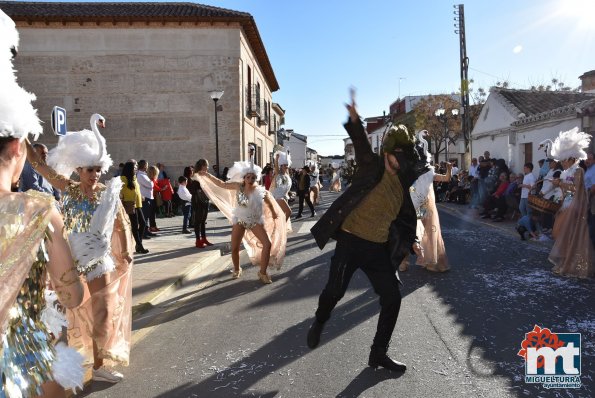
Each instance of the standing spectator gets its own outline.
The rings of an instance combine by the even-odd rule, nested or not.
[[[137,166],[135,162],[127,162],[124,166],[120,178],[123,184],[121,192],[121,198],[123,206],[129,218],[131,225],[132,234],[136,244],[136,253],[145,254],[149,252],[148,250],[143,247],[142,240],[143,236],[142,232],[145,227],[144,217],[142,213],[142,198],[136,176],[136,170]]]
[[[459,168],[457,166],[457,160],[453,160],[452,164],[452,168],[451,172],[452,176],[455,176],[459,174]]]
[[[479,203],[478,179],[479,177],[479,166],[477,158],[472,158],[471,163],[469,170],[470,183],[470,187],[471,199],[470,208],[474,209],[478,207]]]
[[[183,211],[183,233],[188,234],[186,233],[191,233],[187,228],[190,214],[191,210],[191,204],[192,196],[188,190],[187,185],[188,180],[185,176],[181,176],[177,179],[179,184],[177,193],[182,203],[181,203]]]
[[[147,174],[153,185],[153,199],[154,199],[151,203],[151,207],[149,216],[148,225],[149,231],[154,233],[160,231],[156,224],[156,215],[158,214],[158,210],[162,205],[161,195],[159,189],[157,182],[157,178],[159,171],[156,166],[150,166],[148,169]]]
[[[32,189],[37,191],[49,193],[58,201],[60,200],[60,192],[55,188],[40,174],[34,169],[28,161],[26,161],[21,174],[19,189],[20,192],[25,192]],[[44,144],[36,143],[32,146],[44,162],[47,162],[48,149]]]
[[[165,177],[157,180],[157,184],[159,188],[160,194],[163,201],[164,211],[166,217],[174,217],[172,209],[172,203],[174,191],[169,178]]]
[[[191,178],[191,180],[188,186],[189,193],[191,194],[191,210],[192,214],[191,219],[191,224],[193,225],[196,239],[194,247],[201,248],[214,245],[208,241],[206,235],[206,222],[210,202],[208,197],[202,188],[198,178],[198,173],[207,171],[209,165],[207,159],[199,159],[196,163],[194,169],[195,174]]]
[[[223,170],[222,175],[221,173],[221,178],[223,181],[227,181],[228,177],[227,175],[229,170],[228,166],[227,168],[226,166]]]
[[[124,163],[119,163],[118,170],[116,170],[115,174],[114,172],[114,177],[117,177],[122,175],[122,171],[124,166]]]
[[[531,213],[531,210],[528,205],[528,197],[531,189],[536,181],[534,176],[532,173],[533,169],[533,165],[530,161],[524,164],[524,173],[523,182],[520,187],[522,188],[521,193],[521,197],[519,206],[519,210],[521,214],[521,216],[525,216]]]
[[[165,165],[162,163],[157,163],[156,165],[159,170],[159,173],[157,178],[160,179],[168,178],[168,176],[165,170]]]
[[[140,187],[141,195],[143,199],[142,204],[142,216],[144,219],[144,223],[139,227],[139,231],[144,239],[150,239],[151,236],[157,236],[146,227],[149,223],[151,212],[153,205],[152,203],[154,199],[153,192],[153,183],[147,174],[148,164],[146,160],[140,160],[138,163],[138,170],[136,174],[137,180]]]
[[[311,212],[311,217],[314,217],[316,214],[314,207],[310,198],[310,169],[306,164],[301,170],[299,174],[297,188],[297,194],[299,198],[298,215],[297,213],[296,219],[302,218],[303,206],[305,200]]]
[[[479,157],[478,182],[478,199],[480,204],[484,203],[488,195],[487,182],[488,177],[491,166],[490,157],[490,153],[485,150],[483,158],[482,156]]]
[[[273,180],[274,169],[268,165],[263,169],[263,184],[266,190],[269,191],[270,189],[271,184]]]

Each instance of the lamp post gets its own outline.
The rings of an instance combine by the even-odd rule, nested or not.
[[[218,120],[217,116],[218,110],[217,103],[224,93],[224,90],[213,90],[209,92],[211,98],[214,102],[215,110],[215,132],[216,144],[216,174],[219,179],[220,176],[219,157],[218,134]]]
[[[449,119],[457,119],[459,115],[459,109],[451,109],[450,116],[444,108],[440,108],[435,111],[435,115],[438,120],[443,124],[444,128],[445,150],[445,161],[447,162],[449,161],[448,156],[449,156],[448,151],[449,144],[448,123]]]

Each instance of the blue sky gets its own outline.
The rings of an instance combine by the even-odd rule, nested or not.
[[[458,35],[454,34],[453,5],[457,2],[442,0],[297,0],[211,0],[198,3],[247,12],[254,17],[281,89],[273,94],[273,101],[279,103],[286,111],[286,128],[308,136],[308,145],[323,155],[342,154],[344,132],[342,125],[346,118],[344,106],[350,85],[356,87],[360,114],[365,117],[381,115],[398,96],[417,95],[457,92],[460,84]],[[475,86],[487,89],[498,81],[508,80],[513,88],[527,88],[532,85],[547,84],[555,77],[573,88],[581,85],[578,76],[595,68],[595,0],[468,0],[464,2],[470,78],[475,80]]]

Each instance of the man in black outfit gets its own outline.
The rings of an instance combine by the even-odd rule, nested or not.
[[[297,194],[299,199],[298,206],[298,213],[296,219],[302,218],[302,214],[305,200],[311,212],[311,217],[314,217],[316,214],[314,207],[310,198],[310,168],[306,165],[301,169],[298,177],[298,181]]]
[[[421,254],[421,249],[416,237],[416,215],[408,189],[418,176],[427,170],[425,161],[421,161],[415,147],[414,138],[409,135],[405,126],[392,127],[387,133],[383,145],[383,156],[374,154],[352,98],[352,103],[348,105],[349,119],[345,127],[353,142],[358,170],[353,177],[352,185],[339,197],[311,230],[321,250],[331,237],[338,243],[331,261],[328,283],[320,295],[314,321],[308,333],[307,344],[312,349],[318,346],[324,324],[330,317],[332,310],[343,296],[354,273],[359,267],[366,273],[375,291],[380,297],[380,311],[377,329],[372,345],[368,363],[373,368],[381,366],[392,371],[404,372],[407,366],[388,357],[387,351],[397,319],[401,301],[397,269],[404,257],[415,252]]]

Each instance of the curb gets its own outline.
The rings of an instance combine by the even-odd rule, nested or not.
[[[475,217],[471,217],[460,210],[451,208],[440,203],[436,203],[437,207],[438,208],[445,211],[452,215],[456,215],[462,217],[467,220],[471,222],[486,225],[510,234],[510,235],[515,236],[515,233],[508,228],[503,226],[498,223],[492,223],[494,222],[489,223]]]
[[[205,259],[200,259],[192,268],[188,269],[185,273],[180,275],[176,278],[171,279],[167,281],[159,288],[153,289],[148,298],[142,302],[137,304],[132,307],[132,317],[133,321],[137,317],[143,314],[154,307],[157,301],[164,296],[170,294],[183,286],[211,265],[224,257],[219,249],[218,251],[213,251],[212,254],[205,255]]]

